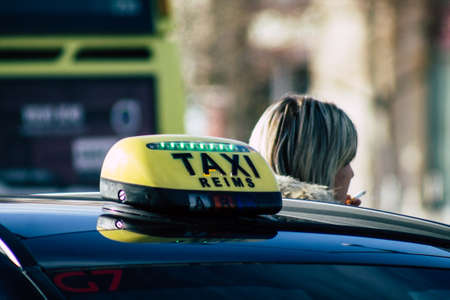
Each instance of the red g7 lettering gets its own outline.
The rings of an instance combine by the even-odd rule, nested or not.
[[[90,271],[90,274],[86,272],[80,271],[66,272],[58,274],[54,276],[53,280],[57,287],[63,291],[75,293],[93,293],[101,291],[95,279],[97,278],[101,279],[97,276],[112,275],[112,279],[108,289],[110,291],[115,291],[119,286],[122,275],[122,270],[118,269],[115,270],[94,270]],[[67,281],[77,276],[78,282],[86,282],[86,286],[71,286]]]

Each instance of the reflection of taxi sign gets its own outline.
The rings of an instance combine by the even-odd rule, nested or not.
[[[240,214],[273,214],[281,209],[281,196],[272,171],[263,158],[246,144],[235,140],[207,137],[194,137],[183,135],[150,135],[122,139],[110,149],[104,161],[101,172],[100,189],[102,197],[154,211],[161,211],[173,213],[180,212],[218,213],[229,212]]]
[[[97,221],[97,230],[105,237],[112,240],[129,243],[184,243],[195,244],[237,242],[256,242],[271,239],[277,235],[277,231],[271,226],[264,226],[263,222],[257,227],[254,223],[258,224],[258,219],[252,219],[252,223],[244,224],[235,224],[234,230],[227,226],[220,226],[220,218],[210,219],[209,223],[203,219],[196,218],[196,222],[193,224],[176,220],[157,218],[153,221],[152,216],[147,216],[147,220],[138,220],[127,214],[127,209],[120,206],[116,207],[105,207],[104,211],[108,213],[100,216]],[[121,210],[125,210],[118,213],[116,209]]]

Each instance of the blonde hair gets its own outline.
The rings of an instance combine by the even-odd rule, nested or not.
[[[249,143],[252,147],[259,151],[276,173],[282,175],[288,175],[305,182],[319,184],[334,188],[334,179],[338,170],[348,164],[355,157],[357,148],[357,133],[353,123],[350,119],[342,110],[332,103],[322,102],[307,96],[297,95],[287,95],[268,107],[257,123],[251,135]]]

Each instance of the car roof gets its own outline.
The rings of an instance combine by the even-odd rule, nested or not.
[[[384,212],[311,201],[283,200],[284,209],[276,216],[248,217],[226,217],[217,219],[163,216],[154,218],[153,224],[139,227],[141,220],[130,222],[131,233],[139,232],[139,238],[132,241],[111,239],[110,234],[121,234],[128,231],[115,228],[99,229],[100,219],[119,221],[125,220],[124,215],[114,214],[114,209],[118,204],[102,200],[95,192],[89,194],[12,196],[0,198],[2,236],[9,234],[19,238],[15,246],[19,253],[27,253],[31,258],[25,263],[41,265],[45,268],[58,269],[113,265],[133,264],[215,262],[263,262],[308,263],[371,264],[406,265],[450,268],[449,226],[437,223]],[[428,237],[426,228],[430,229]]]
[[[89,219],[93,216],[98,216],[103,207],[108,204],[112,204],[116,202],[104,201],[98,192],[76,193],[45,194],[18,196],[0,196],[0,202],[3,206],[3,222],[9,223],[8,226],[21,231],[17,234],[29,237],[36,235],[45,235],[51,233],[60,233],[66,230],[75,231],[83,226],[82,220]],[[450,238],[450,226],[445,224],[432,221],[394,213],[373,209],[349,206],[308,200],[288,199],[283,199],[283,208],[277,215],[290,217],[307,222],[313,222],[325,224],[384,230],[427,237],[431,237],[445,240]],[[19,216],[30,214],[35,219],[47,219],[48,209],[54,217],[50,219],[58,220],[59,216],[76,220],[72,222],[64,222],[66,227],[47,225],[44,221],[37,222],[42,226],[25,226]],[[95,223],[91,221],[90,226]]]

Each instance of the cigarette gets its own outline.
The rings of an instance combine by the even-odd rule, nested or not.
[[[354,199],[359,198],[365,195],[366,194],[366,190],[364,190],[360,192],[353,197]]]

